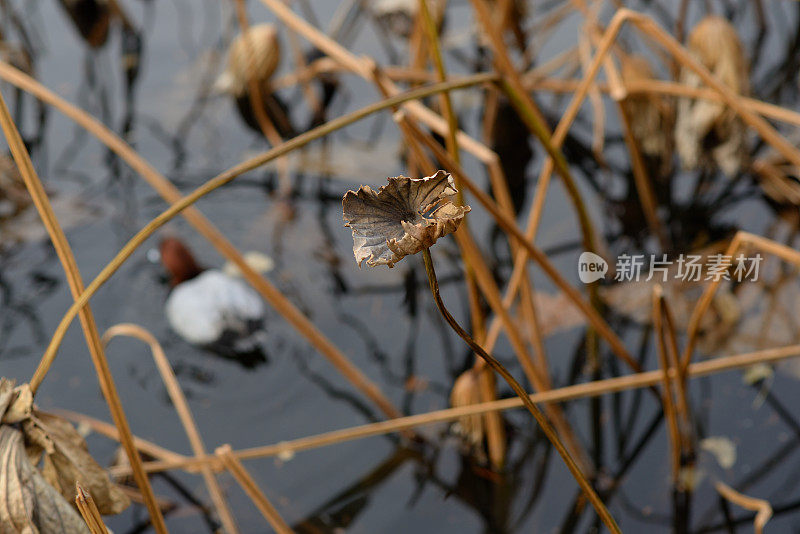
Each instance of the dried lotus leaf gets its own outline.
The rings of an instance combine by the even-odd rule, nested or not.
[[[0,420],[2,420],[8,407],[14,398],[14,381],[0,376]]]
[[[25,435],[31,447],[45,454],[43,471],[46,477],[66,498],[71,499],[75,493],[75,485],[77,481],[91,493],[101,514],[115,514],[121,512],[130,504],[130,500],[118,486],[112,482],[104,469],[98,465],[90,455],[86,443],[71,423],[57,416],[35,410],[33,414],[24,425]]]
[[[29,461],[24,448],[22,434],[16,429],[5,425],[0,427],[0,534],[36,534],[89,533],[89,529],[73,507],[56,489],[52,487]]]
[[[405,256],[415,254],[433,245],[439,238],[456,231],[462,219],[471,209],[467,206],[455,206],[451,200],[457,192],[451,175],[439,170],[435,175],[418,179],[414,179],[402,176],[389,178],[389,183],[376,192],[368,186],[361,186],[357,192],[348,191],[343,198],[343,217],[347,226],[351,227],[354,241],[354,255],[359,267],[365,260],[369,266],[384,265],[391,267]]]
[[[28,383],[26,383],[13,389],[13,396],[11,401],[2,417],[2,421],[6,423],[16,423],[21,422],[29,418],[33,409],[33,394]]]

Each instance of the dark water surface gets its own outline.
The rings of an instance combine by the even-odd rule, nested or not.
[[[463,343],[444,328],[427,292],[420,258],[410,257],[393,269],[357,269],[349,230],[342,227],[340,199],[346,190],[404,172],[398,135],[386,113],[364,120],[292,160],[297,166],[293,220],[286,220],[286,206],[274,199],[274,166],[246,174],[197,205],[240,249],[264,252],[276,262],[268,277],[406,413],[418,413],[446,407],[452,381],[472,360]],[[572,514],[578,487],[525,413],[506,413],[510,439],[507,471],[496,475],[461,453],[458,440],[442,425],[421,429],[430,444],[415,450],[400,447],[395,437],[377,437],[299,453],[294,458],[249,461],[246,465],[286,520],[303,532],[405,533],[410,532],[591,532],[597,522],[591,513]],[[223,97],[197,98],[222,69],[224,47],[237,29],[230,4],[211,0],[124,0],[123,5],[144,29],[141,71],[131,99],[127,99],[117,26],[102,49],[90,51],[54,0],[5,2],[19,15],[35,48],[37,79],[118,131],[152,164],[186,192],[267,146],[242,124],[231,101]],[[269,363],[250,370],[187,345],[168,329],[162,311],[168,290],[160,267],[147,261],[146,252],[158,243],[154,237],[121,268],[91,302],[101,331],[119,322],[134,322],[150,330],[161,341],[185,391],[208,450],[229,442],[235,449],[273,443],[360,424],[380,417],[273,309],[268,312]],[[771,502],[777,514],[769,523],[769,532],[800,531],[800,469],[797,379],[790,373],[776,373],[764,389],[745,386],[739,371],[691,382],[698,436],[728,436],[737,446],[737,462],[722,470],[708,452],[698,452],[698,470],[703,474],[689,508],[689,529],[725,531],[723,509],[712,485],[715,479]],[[66,232],[88,282],[135,232],[166,207],[154,192],[94,139],[52,109],[39,125],[33,100],[26,99],[21,127],[27,139],[44,136],[32,149],[37,170],[54,195],[77,201],[86,215]],[[602,460],[602,484],[616,489],[606,500],[625,532],[669,531],[676,523],[670,480],[669,446],[660,406],[651,394],[626,392],[599,402],[575,401],[567,406],[569,418],[587,449]],[[28,381],[52,332],[71,300],[56,256],[45,240],[4,245],[0,257],[0,376]],[[735,200],[716,202],[726,183],[718,175],[703,195],[694,195],[695,173],[677,173],[674,205],[668,215],[678,248],[706,244],[742,229],[762,234],[782,231],[775,213],[748,175],[737,181]],[[591,114],[587,104],[566,150],[596,223],[607,236],[612,254],[655,252],[653,239],[642,239],[643,221],[631,205],[612,200],[607,192],[629,183],[628,158],[609,102],[608,170],[599,170],[580,154],[591,142]],[[188,442],[145,345],[120,338],[109,345],[108,356],[133,432],[169,449],[189,454]],[[798,8],[794,2],[765,2],[769,31],[751,77],[757,96],[795,109]],[[42,408],[66,408],[109,420],[78,322],[72,327],[36,400]],[[579,284],[575,267],[580,236],[571,207],[557,181],[552,187],[538,239],[571,283]],[[208,532],[208,521],[173,482],[204,503],[209,502],[200,476],[174,474],[152,477],[156,492],[181,505],[166,518],[171,532]],[[584,380],[585,328],[579,327],[551,335],[546,341],[555,386]],[[447,238],[434,251],[446,301],[459,318],[466,318],[466,298],[454,242]],[[478,208],[469,217],[476,239],[503,278],[510,273],[507,248]],[[221,479],[243,532],[265,531],[265,520],[229,476]],[[330,111],[337,115],[374,101],[379,95],[365,81],[347,75]],[[658,366],[651,338],[639,352],[645,328],[610,312],[609,319],[634,353],[644,354],[647,369]],[[786,298],[778,314],[790,326],[771,345],[797,343],[797,284],[792,272],[780,291]],[[183,221],[175,220],[168,230],[185,238],[205,265],[219,268],[224,261]],[[752,4],[727,1],[750,54],[758,36]],[[581,20],[571,16],[541,50],[541,61],[574,44]],[[465,127],[479,137],[481,94],[474,90],[455,97]],[[349,48],[387,61],[373,25],[366,22]],[[138,531],[147,513],[134,506],[106,522],[117,533]],[[472,27],[466,3],[452,2],[447,29],[453,36]],[[640,1],[636,6],[670,24],[678,5]],[[89,447],[102,464],[111,461],[114,443],[92,435]],[[537,97],[551,119],[558,120],[567,98]],[[309,2],[324,27],[336,8],[334,1]],[[523,376],[506,341],[502,339],[495,352],[519,376]],[[297,118],[307,116],[299,90],[283,92]],[[251,22],[271,21],[272,16],[259,2],[249,2]],[[539,149],[523,174],[530,186],[543,162]],[[750,513],[732,507],[730,517],[748,531]],[[524,222],[533,187],[517,189]],[[485,171],[471,158],[466,158],[466,170],[485,184]],[[284,54],[280,74],[291,70],[286,31],[282,31]],[[604,378],[619,371],[604,347]],[[11,19],[1,24],[9,41],[20,38]],[[536,289],[554,293],[552,285],[536,271]],[[602,435],[594,434],[590,422],[599,407]],[[714,356],[761,347],[721,347]],[[468,71],[464,65],[450,57],[451,71]],[[703,15],[692,2],[691,21]],[[407,388],[412,376],[423,387]],[[626,30],[625,42],[638,41]]]

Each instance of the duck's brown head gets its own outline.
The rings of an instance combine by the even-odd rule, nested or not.
[[[171,275],[170,283],[173,287],[185,281],[192,279],[201,273],[204,269],[198,265],[190,250],[178,239],[174,237],[166,237],[161,242],[159,246],[160,258],[162,263],[165,268]]]

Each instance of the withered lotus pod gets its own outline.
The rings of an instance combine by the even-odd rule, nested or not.
[[[717,166],[729,177],[733,176],[744,166],[747,156],[747,128],[735,112],[723,103],[713,100],[685,98],[678,99],[675,139],[676,147],[684,167],[688,169]],[[746,96],[749,92],[748,65],[744,55],[743,48],[735,29],[727,20],[717,16],[707,16],[689,34],[687,46],[690,53],[718,79],[736,93]],[[691,87],[705,87],[697,73],[685,67],[681,71],[680,82]]]
[[[415,254],[431,246],[441,237],[456,231],[465,214],[470,211],[469,206],[457,206],[451,202],[457,192],[452,176],[441,170],[432,176],[416,179],[403,176],[388,178],[389,183],[376,192],[368,186],[361,186],[357,192],[349,191],[343,197],[343,217],[345,225],[352,228],[354,256],[360,267],[365,260],[369,266],[386,265],[392,267],[405,256]]]
[[[235,38],[229,47],[226,70],[215,83],[215,89],[220,92],[230,93],[236,96],[244,94],[248,90],[248,84],[254,80],[261,88],[266,86],[278,66],[281,54],[281,48],[276,27],[271,24],[261,24],[253,26]]]

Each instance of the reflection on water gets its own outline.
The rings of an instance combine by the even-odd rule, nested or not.
[[[348,232],[342,228],[340,202],[344,190],[408,171],[402,159],[405,152],[386,112],[369,118],[291,156],[291,192],[278,197],[280,169],[273,165],[244,175],[197,205],[242,250],[258,250],[275,260],[268,278],[407,413],[445,408],[453,381],[471,364],[473,355],[451,334],[434,309],[416,257],[390,270],[357,271]],[[232,5],[215,1],[89,0],[36,1],[0,1],[1,56],[103,121],[185,192],[269,145],[246,108],[251,100],[215,94],[213,85],[225,67],[227,47],[239,31]],[[503,418],[509,442],[507,464],[500,473],[463,453],[456,434],[443,426],[421,429],[422,441],[410,445],[392,435],[298,453],[298,458],[247,463],[249,469],[297,532],[470,532],[591,531],[600,526],[546,440],[524,414],[509,411]],[[729,508],[713,491],[713,477],[773,503],[772,532],[796,530],[800,431],[796,369],[787,364],[766,380],[747,388],[735,372],[692,382],[692,422],[698,436],[729,436],[736,444],[738,461],[725,471],[704,453],[685,459],[701,475],[694,493],[671,494],[667,438],[661,408],[650,391],[634,391],[565,405],[565,412],[596,466],[595,483],[625,531],[732,531],[751,522],[751,513]],[[160,269],[145,259],[144,246],[92,300],[101,329],[122,321],[138,322],[159,337],[184,387],[208,447],[230,442],[235,448],[267,444],[380,419],[380,414],[347,384],[273,309],[267,312],[270,363],[248,369],[182,342],[165,324],[162,308],[169,290]],[[128,167],[72,122],[5,84],[3,90],[74,247],[85,279],[91,278],[135,231],[163,209],[164,204]],[[765,162],[728,179],[715,170],[681,171],[677,164],[653,185],[666,229],[669,254],[716,246],[740,228],[796,245],[798,217],[794,190],[782,180],[785,164],[762,144],[752,142],[750,159]],[[4,376],[27,380],[69,299],[58,262],[29,205],[7,220],[0,214],[0,363]],[[587,106],[566,141],[564,149],[611,255],[660,253],[641,210],[620,126],[609,110],[603,162],[593,156],[592,112]],[[795,108],[800,44],[800,4],[737,1],[718,3],[739,31],[752,66],[752,94]],[[701,348],[710,355],[729,354],[799,341],[797,273],[773,261],[761,283],[728,288],[739,308],[733,326],[711,319]],[[455,95],[462,126],[497,150],[517,212],[524,218],[543,158],[508,102],[478,90]],[[108,353],[134,432],[171,449],[184,453],[189,449],[151,362],[140,346],[120,340]],[[626,373],[603,347],[598,368],[589,366],[587,333],[545,279],[535,272],[538,307],[552,329],[545,343],[556,386]],[[326,72],[306,89],[294,83],[267,96],[286,112],[293,130],[304,130],[377,99],[373,88],[349,75]],[[38,401],[108,418],[79,331],[72,329]],[[336,3],[320,0],[297,3],[311,22],[339,21],[329,29],[346,47],[385,63],[405,64],[406,44],[364,10],[334,18]],[[174,532],[214,531],[218,526],[198,477],[175,473],[153,477],[156,491],[173,504],[166,519]],[[571,281],[581,237],[565,194],[554,184],[538,240]],[[652,330],[640,313],[631,313],[634,295],[619,295],[606,317],[646,368],[657,367]],[[457,38],[472,26],[464,3],[450,3],[446,27],[455,48],[448,51],[448,69],[460,73],[489,68],[485,48]],[[508,280],[511,264],[508,242],[477,208],[469,222],[499,282]],[[455,244],[446,240],[437,251],[444,298],[460,318],[469,310]],[[223,479],[242,531],[262,530],[262,518],[231,480]],[[291,75],[297,58],[312,64],[321,54],[305,43],[293,54],[285,27],[278,29],[285,46],[277,77]],[[537,53],[542,63],[574,43],[575,22],[569,20]],[[107,520],[116,533],[149,530],[141,506]],[[185,237],[207,265],[220,268],[221,259],[180,220],[169,229]],[[675,28],[676,5],[642,0],[630,6],[649,12],[666,28]],[[568,99],[540,91],[536,97],[552,125],[560,118]],[[515,42],[559,6],[528,2],[530,21],[516,29]],[[520,377],[510,346],[502,341],[494,352]],[[113,444],[99,439],[89,442],[100,459],[113,457]],[[251,1],[251,23],[274,22],[266,9]],[[649,55],[635,35],[623,33],[622,46]],[[688,29],[705,14],[701,3],[691,3]],[[467,171],[482,180],[484,172],[476,162],[465,160]],[[679,288],[669,288],[677,307],[683,295]],[[666,77],[668,64],[655,70]]]

